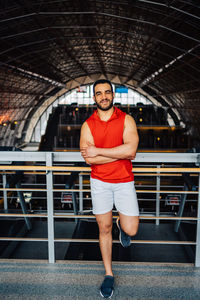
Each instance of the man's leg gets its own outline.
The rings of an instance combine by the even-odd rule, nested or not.
[[[135,189],[134,182],[132,181],[130,182],[124,183],[120,183],[115,186],[115,205],[118,211],[119,215],[119,219],[117,219],[117,225],[119,229],[119,238],[121,243],[123,247],[128,247],[131,243],[131,237],[135,236],[138,230],[139,222],[139,210],[136,192]]]
[[[105,275],[109,275],[113,276],[112,267],[112,223],[113,225],[112,211],[109,212],[104,214],[95,215],[99,228],[99,241],[102,258],[104,264],[105,270]]]
[[[128,235],[132,237],[135,236],[138,230],[139,224],[139,217],[137,216],[128,216],[121,213],[119,213],[120,223],[120,225],[123,231]]]
[[[117,226],[119,229],[119,239],[122,246],[126,248],[127,247],[131,245],[131,237],[132,237],[137,233],[138,229],[139,221],[139,217],[137,216],[127,216],[123,214],[119,213],[120,216],[118,217],[116,222]]]
[[[99,230],[99,241],[102,258],[104,264],[105,270],[105,276],[100,288],[100,295],[105,298],[111,298],[113,293],[114,287],[114,279],[112,269],[112,228],[113,220],[112,216],[113,200],[113,193],[110,187],[110,184],[91,178],[91,190],[93,209],[93,213],[95,216],[98,224]]]

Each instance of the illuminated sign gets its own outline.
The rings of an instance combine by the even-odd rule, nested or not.
[[[115,93],[128,93],[128,88],[122,85],[116,85],[115,88]]]

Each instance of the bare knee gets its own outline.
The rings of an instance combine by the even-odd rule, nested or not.
[[[135,226],[128,228],[128,231],[126,228],[126,233],[130,236],[132,237],[136,235],[138,231],[138,226]]]
[[[137,222],[136,224],[130,223],[131,224],[126,224],[126,227],[124,229],[122,228],[125,232],[127,234],[132,237],[136,235],[138,231],[139,224]]]
[[[106,235],[111,233],[112,229],[112,224],[99,224],[99,233],[102,235]]]
[[[137,216],[126,216],[122,214],[120,214],[120,224],[121,226],[123,231],[127,234],[132,237],[136,235],[138,230],[139,222],[139,217]]]

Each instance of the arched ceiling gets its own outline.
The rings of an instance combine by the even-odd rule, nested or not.
[[[0,144],[22,142],[27,127],[35,111],[50,97],[61,91],[67,91],[76,86],[90,82],[102,76],[146,93],[153,97],[164,106],[178,111],[181,119],[193,135],[198,137],[200,133],[200,6],[200,0],[124,0],[107,1],[77,0],[18,0],[1,1],[0,20],[0,123],[17,120],[20,124],[16,127],[15,142],[9,131],[10,126],[1,127]]]

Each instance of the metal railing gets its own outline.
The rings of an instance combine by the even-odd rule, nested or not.
[[[90,167],[72,166],[69,164],[84,162],[79,152],[1,152],[0,170],[3,174],[3,186],[0,190],[3,192],[4,200],[4,212],[0,214],[0,217],[25,217],[26,221],[29,218],[47,218],[48,232],[48,238],[34,238],[12,237],[0,237],[0,241],[40,241],[48,242],[48,259],[50,263],[55,263],[55,243],[60,242],[98,242],[98,239],[79,239],[55,238],[54,233],[54,223],[56,218],[63,218],[86,219],[96,218],[92,215],[83,215],[83,192],[90,192],[90,189],[83,189],[83,174],[90,172]],[[198,153],[138,153],[133,164],[133,171],[135,174],[155,176],[156,180],[156,189],[137,189],[137,193],[150,193],[156,195],[156,211],[154,216],[140,214],[140,220],[156,220],[156,224],[159,225],[159,220],[186,221],[195,221],[197,225],[196,241],[178,241],[134,240],[134,244],[164,244],[193,245],[196,247],[195,262],[195,267],[200,267],[200,177],[200,157]],[[6,193],[9,191],[15,191],[19,192],[30,191],[36,191],[45,192],[47,196],[47,213],[28,214],[25,210],[22,214],[18,213],[7,213]],[[196,217],[162,216],[159,209],[159,195],[167,193],[173,193],[197,195],[197,213]],[[45,174],[46,178],[46,188],[12,187],[6,187],[5,173],[10,171],[19,171],[28,172],[36,174]],[[160,188],[160,180],[161,176],[183,174],[183,173],[198,174],[198,183],[197,181],[198,190],[189,190],[185,191],[177,190],[164,190]],[[79,192],[79,214],[74,215],[70,214],[59,214],[54,211],[54,192],[64,192],[62,191]],[[55,188],[53,182],[53,176],[60,174],[68,174],[75,171],[79,173],[79,188],[67,189]],[[141,167],[136,165],[139,163],[148,163],[155,164],[155,166]],[[168,163],[176,165],[168,167]],[[194,165],[186,168],[186,164]],[[184,168],[179,165],[184,163]],[[18,163],[16,166],[13,162]],[[21,166],[19,162],[22,162]],[[114,241],[116,244],[118,241]]]

